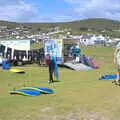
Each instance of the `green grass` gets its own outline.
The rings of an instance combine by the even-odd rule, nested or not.
[[[87,48],[81,48],[83,53],[91,56],[95,57],[101,68],[99,70],[83,71],[74,71],[64,68],[59,68],[60,76],[60,82],[56,82],[52,85],[48,84],[48,67],[41,67],[37,65],[28,65],[21,67],[17,67],[24,70],[25,70],[25,74],[17,74],[6,71],[0,69],[0,120],[90,120],[90,118],[96,120],[111,120],[109,119],[116,120],[120,117],[119,110],[120,112],[120,95],[119,93],[120,87],[116,87],[113,85],[111,80],[105,81],[101,81],[97,80],[100,76],[106,74],[115,73],[115,67],[112,63],[112,57],[114,49],[110,48],[100,47],[91,47]],[[15,88],[18,89],[24,85],[29,86],[36,86],[52,88],[55,92],[54,94],[44,95],[44,94],[37,97],[32,97],[16,95],[10,95],[9,92]]]
[[[39,49],[43,47],[45,47],[41,44],[34,43],[32,44],[31,45],[31,49]]]

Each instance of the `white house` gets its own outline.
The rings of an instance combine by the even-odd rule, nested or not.
[[[108,40],[106,38],[101,35],[100,36],[92,35],[88,34],[90,35],[82,35],[80,39],[80,43],[85,45],[89,45],[102,44],[106,44],[104,43]]]

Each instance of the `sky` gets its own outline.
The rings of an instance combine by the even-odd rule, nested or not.
[[[80,20],[91,18],[105,18],[109,19],[116,20],[120,21],[120,0],[0,0],[0,20],[4,20],[18,22],[67,22],[71,21]]]

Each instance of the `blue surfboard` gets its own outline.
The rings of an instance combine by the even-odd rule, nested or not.
[[[52,56],[52,60],[54,61],[54,75],[57,81],[59,79],[59,75],[58,66],[56,59],[56,57],[54,56]]]
[[[47,88],[43,88],[35,86],[33,87],[24,87],[21,89],[26,90],[35,90],[42,93],[49,94],[55,92],[51,89]]]
[[[97,80],[103,80],[116,79],[117,77],[117,75],[115,74],[112,74],[108,75],[102,76]]]
[[[40,91],[29,89],[23,89],[19,90],[11,91],[10,94],[16,94],[28,96],[38,96],[42,93]]]

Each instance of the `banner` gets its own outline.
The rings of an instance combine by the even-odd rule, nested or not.
[[[0,44],[5,46],[6,47],[7,47],[18,50],[30,50],[30,40],[2,40],[1,39]]]
[[[63,61],[62,48],[63,50],[63,43],[62,39],[53,39],[49,40],[46,40],[45,43],[45,47],[44,45],[45,51],[45,55],[49,54],[56,57],[57,64],[61,64]]]

